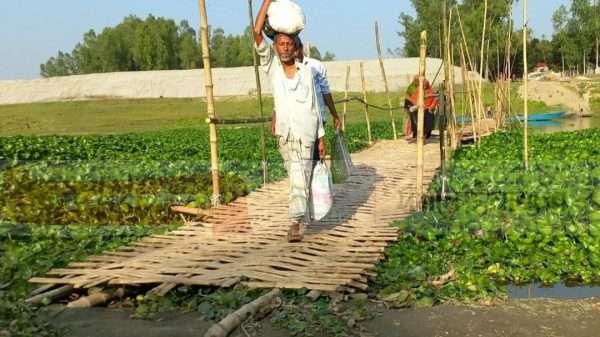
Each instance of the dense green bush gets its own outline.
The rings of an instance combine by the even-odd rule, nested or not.
[[[393,294],[407,302],[422,301],[429,303],[459,298],[484,298],[505,294],[505,284],[538,282],[548,286],[565,281],[591,285],[600,282],[600,130],[595,129],[578,132],[531,136],[530,141],[530,170],[525,172],[522,161],[522,134],[515,132],[498,134],[484,140],[479,147],[460,150],[452,160],[447,177],[448,199],[444,201],[434,198],[427,202],[425,212],[417,214],[398,224],[402,231],[399,241],[386,250],[387,260],[380,267],[376,282],[384,297]],[[431,280],[452,270],[456,272],[456,280],[441,288],[433,286]],[[438,176],[432,189],[439,193],[442,185]]]

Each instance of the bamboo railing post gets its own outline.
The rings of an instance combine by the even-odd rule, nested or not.
[[[207,113],[209,118],[216,118],[214,103],[214,97],[212,71],[210,60],[210,53],[208,45],[209,36],[208,31],[208,21],[205,0],[198,0],[200,15],[200,32],[202,53],[204,69],[206,93],[207,105]],[[212,182],[213,192],[211,200],[213,207],[218,207],[220,204],[220,190],[219,175],[218,152],[218,148],[217,129],[214,123],[209,123],[211,159]]]
[[[448,140],[449,146],[445,146],[446,151],[445,156],[446,160],[450,160],[452,151],[455,147],[455,136],[456,130],[453,101],[453,80],[451,79],[453,66],[451,62],[450,47],[450,20],[448,19],[447,0],[443,0],[443,30],[444,48],[443,54],[445,85],[445,97],[450,100],[450,120],[445,122],[447,123],[446,136]]]
[[[384,65],[383,61],[381,48],[379,27],[377,21],[375,21],[375,25],[376,45],[378,56],[379,63],[383,79],[387,100],[392,127],[393,132],[394,140],[397,140],[397,133],[394,114],[390,95],[389,91],[389,87]]]
[[[461,63],[463,82],[463,89],[464,93],[463,100],[463,112],[467,105],[467,99],[468,101],[468,106],[471,118],[471,122],[473,137],[474,142],[477,142],[477,131],[475,123],[476,123],[471,88],[470,74],[468,74],[466,63],[464,50],[463,45],[460,46],[461,58]],[[464,118],[464,112],[463,115]]]
[[[528,140],[528,70],[527,47],[527,33],[528,29],[527,6],[527,0],[524,0],[523,5],[523,53],[524,71],[523,75],[524,97],[524,158],[525,170],[529,170]]]
[[[480,58],[479,75],[479,81],[477,89],[477,94],[478,102],[477,100],[478,123],[478,127],[480,132],[482,131],[482,127],[481,122],[483,116],[484,110],[482,94],[482,90],[484,71],[483,69],[484,65],[485,38],[486,36],[487,22],[488,0],[484,0],[484,11],[483,24],[481,46]]]
[[[342,121],[342,131],[345,131],[346,115],[347,115],[348,107],[348,100],[349,96],[350,82],[351,66],[347,64],[346,73],[345,91],[343,108]]]
[[[510,116],[512,111],[511,84],[512,86],[512,64],[511,59],[512,55],[512,37],[513,21],[512,23],[513,10],[511,6],[509,6],[509,23],[508,36],[506,58],[506,71],[507,81],[506,86],[507,84],[507,95],[508,99],[507,104],[506,118]]]
[[[373,143],[372,138],[371,127],[370,123],[369,110],[367,96],[367,89],[364,71],[364,66],[363,62],[360,62],[360,66],[361,78],[363,93],[364,105],[363,103],[367,126],[368,138],[368,142],[370,146]]]
[[[422,211],[423,193],[424,158],[424,113],[425,115],[424,106],[424,86],[426,66],[427,31],[422,31],[420,37],[420,51],[419,74],[419,86],[418,107],[417,130],[417,175],[416,180],[417,210]]]
[[[258,64],[258,60],[256,52],[252,47],[253,63],[255,75],[256,87],[256,92],[258,108],[259,116],[263,119],[263,110],[262,91],[260,79],[260,74]],[[263,175],[263,183],[266,184],[268,180],[268,169],[266,155],[265,132],[264,123],[261,123],[260,134],[260,140],[261,152]],[[252,0],[248,0],[249,13],[250,27],[253,32],[254,30],[254,19],[252,7]]]

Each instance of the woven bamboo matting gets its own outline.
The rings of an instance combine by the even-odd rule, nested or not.
[[[104,284],[123,285],[158,284],[154,291],[164,294],[177,285],[230,286],[241,281],[250,287],[304,288],[325,291],[351,291],[367,289],[367,278],[373,276],[376,263],[382,259],[385,246],[397,238],[397,230],[389,225],[392,221],[402,219],[412,211],[415,205],[416,145],[400,140],[379,142],[368,149],[352,156],[357,169],[346,183],[334,186],[335,196],[334,210],[324,220],[310,225],[301,243],[287,243],[286,236],[289,226],[287,215],[287,180],[269,184],[245,197],[223,207],[211,210],[206,221],[190,223],[165,235],[150,236],[118,250],[90,257],[83,262],[75,262],[64,268],[51,270],[48,277],[36,277],[29,281],[34,283],[67,284],[87,288]],[[439,165],[439,144],[434,142],[425,145],[425,183],[430,183]]]

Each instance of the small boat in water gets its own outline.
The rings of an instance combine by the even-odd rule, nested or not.
[[[548,112],[550,113],[545,113],[529,114],[527,120],[530,121],[550,121],[552,120],[561,118],[565,116],[566,112]],[[524,116],[521,115],[516,118],[520,121],[524,121]]]

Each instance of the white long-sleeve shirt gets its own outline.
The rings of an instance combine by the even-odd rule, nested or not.
[[[271,46],[264,41],[259,45],[255,47],[260,58],[261,66],[268,76],[272,83],[276,118],[275,132],[277,136],[298,138],[305,144],[313,143],[318,138],[323,137],[325,133],[322,121],[311,68],[301,63],[296,63],[297,71],[293,79],[287,78],[280,60]]]

